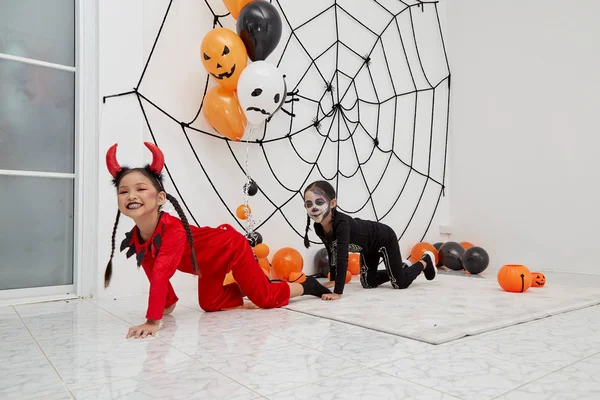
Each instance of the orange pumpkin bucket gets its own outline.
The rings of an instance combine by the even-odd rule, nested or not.
[[[532,286],[532,275],[528,268],[523,265],[514,265],[510,264],[508,265],[504,265],[499,271],[497,277],[498,283],[505,291],[519,293],[527,291]]]

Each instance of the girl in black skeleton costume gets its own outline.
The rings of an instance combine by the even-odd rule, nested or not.
[[[335,189],[327,181],[315,181],[304,190],[304,206],[307,212],[307,222],[304,243],[307,249],[310,245],[308,235],[310,220],[314,220],[314,230],[326,247],[330,262],[330,281],[325,286],[334,287],[334,293],[322,295],[323,300],[335,300],[341,297],[345,283],[349,252],[361,252],[360,282],[364,289],[374,288],[390,280],[392,286],[397,289],[406,289],[423,271],[427,280],[432,280],[436,277],[435,256],[430,252],[426,252],[418,262],[412,265],[407,261],[402,261],[399,247],[396,235],[392,228],[382,223],[354,218],[336,210],[337,203]],[[382,256],[386,270],[378,270],[378,263]]]

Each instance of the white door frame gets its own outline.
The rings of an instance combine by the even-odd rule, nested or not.
[[[98,119],[99,101],[98,78],[98,0],[75,0],[75,68],[26,58],[0,54],[0,58],[56,69],[75,72],[75,174],[22,171],[0,170],[0,175],[23,176],[31,176],[62,179],[74,179],[73,276],[73,285],[67,285],[7,290],[0,290],[0,305],[56,300],[92,296],[96,288],[98,217]]]

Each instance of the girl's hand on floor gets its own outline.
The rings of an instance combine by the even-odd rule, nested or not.
[[[126,338],[133,337],[137,339],[140,338],[144,338],[148,336],[153,336],[159,331],[160,325],[160,321],[152,321],[148,320],[145,324],[137,326],[130,327]]]
[[[328,281],[322,285],[326,287],[328,288],[331,288],[335,286],[335,281]]]
[[[341,298],[341,295],[335,293],[331,293],[329,294],[325,294],[322,296],[322,300],[337,300]]]

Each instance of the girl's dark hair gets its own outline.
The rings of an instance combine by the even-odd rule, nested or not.
[[[336,198],[336,194],[335,190],[332,185],[328,182],[323,180],[319,180],[312,183],[308,185],[304,191],[304,196],[309,190],[320,189],[325,194],[330,201]],[[310,228],[310,216],[307,215],[307,220],[304,239],[304,244],[306,248],[310,248],[310,241],[308,237],[308,233]],[[332,208],[332,222],[336,221],[335,220],[335,208]]]
[[[131,172],[139,172],[148,178],[156,190],[160,192],[165,190],[162,183],[162,174],[152,170],[148,164],[143,168],[134,168],[122,167],[117,175],[112,181],[115,187],[118,187],[122,179]],[[200,273],[195,252],[193,238],[189,224],[186,216],[178,201],[171,195],[165,192],[167,200],[173,205],[184,226],[191,249],[191,254],[193,271],[200,276]],[[105,271],[105,280],[104,285],[106,289],[110,282],[112,275],[112,259],[114,255],[115,247],[115,238],[120,215],[118,210],[113,228],[111,242],[111,255]]]

